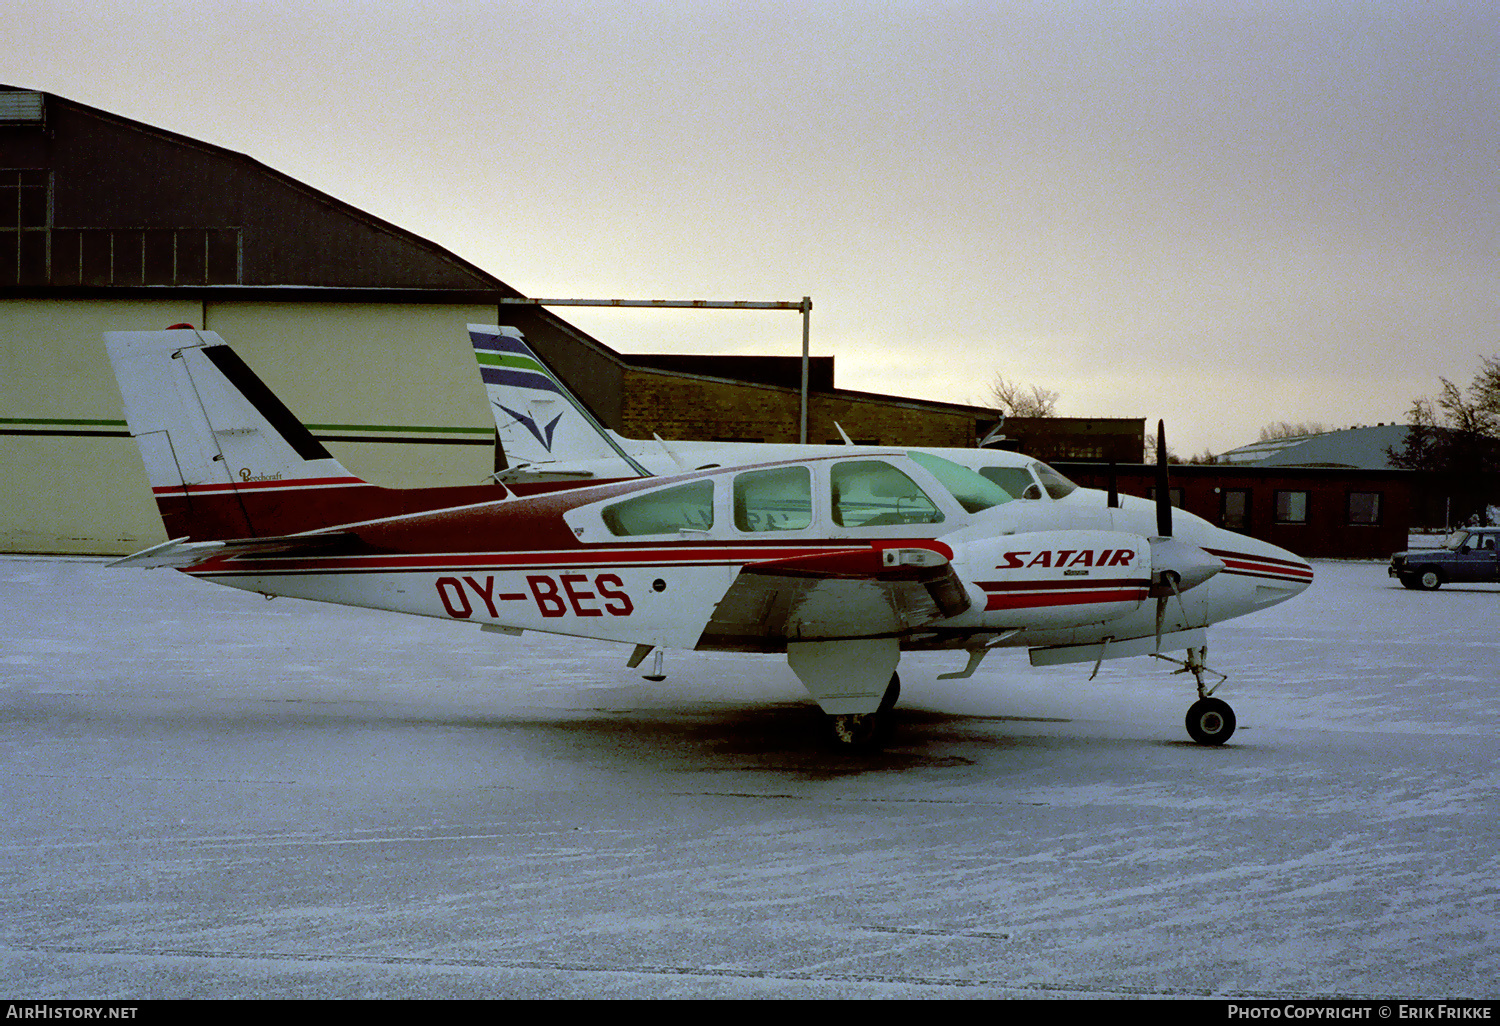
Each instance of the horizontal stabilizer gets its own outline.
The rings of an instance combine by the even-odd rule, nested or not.
[[[108,564],[113,567],[158,568],[167,567],[179,569],[198,565],[216,558],[234,558],[247,555],[266,556],[323,555],[346,552],[358,547],[358,536],[349,532],[334,532],[325,534],[203,541],[191,541],[186,538],[178,538],[146,549]]]

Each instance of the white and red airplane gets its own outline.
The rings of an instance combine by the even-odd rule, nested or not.
[[[817,455],[599,483],[508,484],[428,489],[384,489],[359,479],[338,464],[216,333],[180,326],[163,332],[106,332],[107,348],[170,540],[114,565],[175,567],[195,577],[246,590],[458,620],[514,636],[528,630],[630,643],[630,667],[665,649],[781,653],[834,725],[839,741],[862,746],[874,741],[900,690],[896,671],[902,650],[950,649],[967,653],[966,677],[993,647],[1028,647],[1035,666],[1182,651],[1200,696],[1186,717],[1190,736],[1204,744],[1222,744],[1234,730],[1234,712],[1204,684],[1207,626],[1278,603],[1303,591],[1313,579],[1309,564],[1280,548],[1219,529],[1179,511],[1175,537],[1170,505],[1139,500],[1111,508],[1098,491],[1096,504],[1025,501],[973,470],[923,450],[830,447]]]

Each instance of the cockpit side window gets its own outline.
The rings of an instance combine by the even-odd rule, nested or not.
[[[812,523],[812,489],[810,472],[806,467],[796,466],[741,473],[735,477],[733,489],[733,511],[735,526],[738,530],[748,532],[789,531],[807,529]]]
[[[603,521],[612,534],[619,536],[670,534],[684,530],[707,531],[712,529],[714,522],[712,480],[692,482],[630,498],[606,507],[601,512]]]
[[[910,477],[884,460],[842,462],[834,465],[830,474],[831,508],[834,524],[845,527],[864,527],[943,522],[944,514]]]

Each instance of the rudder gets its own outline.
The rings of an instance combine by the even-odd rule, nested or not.
[[[105,342],[123,399],[127,424],[137,441],[168,537],[201,540],[259,537],[312,529],[351,518],[335,511],[350,487],[371,487],[344,468],[215,332],[183,328],[152,332],[105,332]]]

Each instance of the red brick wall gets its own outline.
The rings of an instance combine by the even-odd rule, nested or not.
[[[626,369],[621,433],[628,437],[649,438],[653,432],[668,440],[756,440],[781,443],[798,442],[800,395],[796,390],[740,383],[723,382]],[[815,394],[810,395],[808,440],[817,444],[840,438],[835,421],[856,441],[873,440],[882,445],[912,445],[962,448],[976,445],[974,418],[869,399]]]

